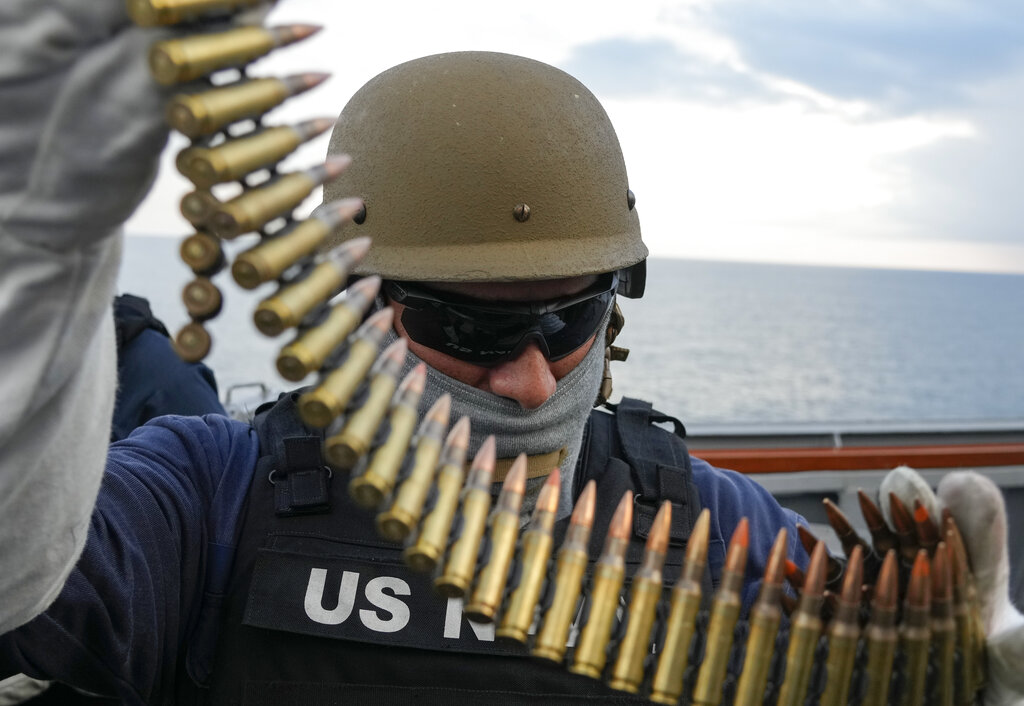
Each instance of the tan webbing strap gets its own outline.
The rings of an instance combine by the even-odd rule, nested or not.
[[[568,454],[567,446],[544,454],[527,456],[527,479],[547,476],[554,468],[559,467]],[[493,482],[503,482],[515,458],[501,458],[496,461],[493,478]]]

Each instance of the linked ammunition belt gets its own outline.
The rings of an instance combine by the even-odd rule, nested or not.
[[[360,279],[333,305],[370,243],[359,238],[322,253],[329,236],[344,223],[360,218],[362,203],[353,198],[326,205],[300,223],[291,212],[320,184],[344,170],[348,158],[337,157],[308,170],[279,175],[275,166],[302,143],[324,132],[333,121],[321,118],[290,126],[265,127],[262,114],[322,81],[325,75],[309,73],[283,78],[249,78],[244,66],[271,51],[309,36],[316,28],[303,25],[205,31],[200,23],[260,4],[257,0],[128,0],[137,24],[193,24],[198,34],[156,43],[149,57],[153,76],[163,84],[188,83],[189,88],[168,104],[168,123],[193,141],[177,158],[177,167],[197,188],[182,199],[182,212],[197,229],[182,243],[181,256],[197,275],[182,294],[192,320],[176,336],[176,347],[186,360],[200,360],[212,342],[202,323],[219,313],[224,295],[210,279],[227,265],[222,242],[255,231],[260,241],[230,264],[235,281],[246,289],[277,280],[278,291],[258,306],[253,321],[263,334],[274,336],[294,327],[299,334],[281,350],[276,367],[291,382],[318,372],[318,384],[298,401],[306,425],[325,430],[324,459],[338,473],[348,473],[349,491],[358,504],[375,511],[378,533],[405,546],[404,559],[413,570],[432,573],[438,593],[465,599],[465,613],[473,620],[496,623],[498,637],[522,645],[523,652],[663,704],[973,704],[978,700],[985,681],[984,642],[976,592],[962,540],[951,516],[935,522],[921,505],[910,511],[894,496],[888,498],[896,532],[889,530],[876,504],[862,493],[861,504],[872,542],[861,539],[841,512],[825,501],[829,519],[844,545],[846,561],[829,557],[822,543],[802,529],[800,539],[812,556],[805,575],[786,559],[786,530],[777,535],[757,601],[745,617],[740,612],[749,530],[745,519],[732,536],[718,591],[711,597],[702,595],[710,522],[706,508],[692,530],[680,576],[671,589],[662,584],[672,505],[662,505],[651,529],[640,568],[626,581],[624,555],[631,537],[632,497],[624,496],[607,531],[603,552],[592,569],[586,552],[594,518],[595,488],[590,483],[576,502],[565,538],[552,560],[559,481],[557,469],[548,477],[526,529],[520,534],[520,507],[525,487],[526,457],[515,460],[492,507],[493,439],[484,443],[466,470],[470,420],[462,418],[449,428],[450,400],[442,396],[420,421],[417,410],[426,375],[422,363],[399,381],[406,350],[403,338],[379,352],[393,321],[387,307],[361,322],[378,292],[379,278]],[[231,182],[241,183],[241,193],[224,201],[212,192]],[[567,647],[574,621],[582,614],[574,646]]]

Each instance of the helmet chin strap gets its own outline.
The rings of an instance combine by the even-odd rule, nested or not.
[[[616,300],[607,322],[605,333],[605,346],[603,374],[595,406],[603,405],[612,397],[612,378],[610,363],[614,361],[625,361],[629,353],[629,349],[612,345],[624,326],[624,316]]]
[[[532,510],[544,479],[556,465],[561,472],[561,488],[558,517],[568,516],[571,510],[575,465],[581,449],[583,430],[601,384],[605,349],[603,324],[590,350],[581,362],[557,383],[555,392],[544,404],[534,410],[524,410],[517,402],[469,386],[443,374],[428,365],[426,385],[420,403],[421,410],[427,410],[444,392],[452,396],[451,418],[454,422],[464,415],[471,419],[470,458],[474,454],[486,437],[493,434],[496,440],[498,460],[495,479],[499,482],[516,456],[523,452],[528,456],[528,481],[522,511],[526,518]],[[410,351],[405,364],[403,376],[421,360]],[[397,336],[393,331],[385,345]]]

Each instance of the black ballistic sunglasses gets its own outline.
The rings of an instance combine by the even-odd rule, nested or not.
[[[587,289],[574,295],[538,302],[486,301],[431,289],[414,283],[386,281],[383,286],[388,298],[404,305],[401,321],[408,335],[414,342],[472,364],[490,366],[516,358],[531,340],[535,342],[548,360],[557,361],[577,350],[594,336],[612,305],[618,284],[617,273],[606,273]]]

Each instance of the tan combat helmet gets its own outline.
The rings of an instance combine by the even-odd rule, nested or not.
[[[606,113],[593,94],[577,80],[554,67],[522,57],[491,52],[460,52],[430,56],[401,64],[375,77],[356,93],[341,113],[330,142],[329,154],[349,153],[355,161],[342,176],[325,185],[325,202],[352,195],[365,199],[365,221],[343,230],[341,237],[371,236],[374,242],[360,272],[379,274],[388,279],[423,281],[508,281],[542,279],[624,270],[619,292],[635,298],[643,293],[643,263],[647,255],[618,140]]]

